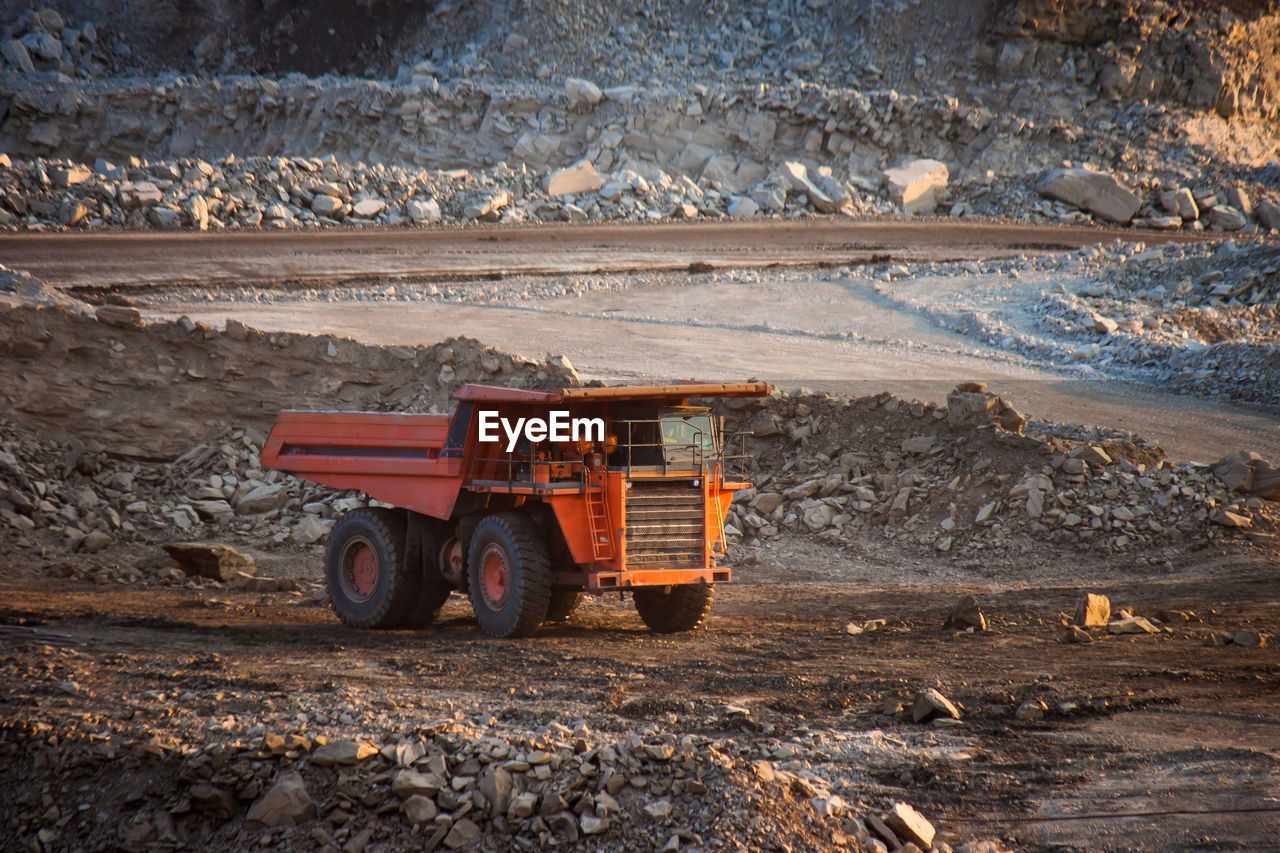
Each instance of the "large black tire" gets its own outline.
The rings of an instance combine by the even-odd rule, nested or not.
[[[658,633],[672,633],[691,630],[702,624],[711,608],[714,598],[714,584],[700,583],[665,587],[637,588],[633,594],[634,603],[639,615],[649,629]]]
[[[544,623],[548,624],[563,623],[569,619],[583,598],[583,592],[579,589],[571,587],[554,587],[551,591],[547,614]]]
[[[441,526],[433,519],[415,517],[410,520],[406,542],[406,557],[417,565],[417,595],[397,627],[417,629],[426,627],[434,622],[441,608],[447,601],[454,588],[441,574],[439,568],[439,548],[442,536]]]
[[[534,522],[518,512],[499,512],[486,517],[476,527],[468,550],[469,595],[480,627],[488,635],[501,638],[528,636],[546,619],[551,593],[551,568],[544,537]]]
[[[338,521],[329,535],[326,548],[326,580],[333,608],[343,623],[358,628],[390,628],[401,624],[417,600],[420,590],[417,566],[407,566],[404,558],[405,522],[402,512],[378,508],[363,508],[350,512]]]

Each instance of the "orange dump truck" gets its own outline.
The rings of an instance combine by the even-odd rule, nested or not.
[[[357,489],[394,508],[362,508],[344,515],[330,531],[326,553],[326,578],[333,606],[344,623],[361,628],[419,627],[429,624],[454,590],[469,596],[481,629],[496,637],[524,636],[543,624],[567,619],[585,593],[630,591],[639,614],[651,631],[675,632],[699,626],[712,604],[714,584],[730,580],[723,525],[734,491],[750,485],[729,480],[723,422],[708,409],[687,405],[693,398],[765,396],[769,390],[764,383],[572,388],[544,391],[465,385],[455,393],[452,415],[285,411],[279,415],[262,452],[263,465],[339,489]]]

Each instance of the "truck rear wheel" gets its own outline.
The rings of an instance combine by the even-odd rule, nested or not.
[[[637,588],[633,594],[634,604],[641,618],[650,630],[660,633],[671,633],[692,630],[703,623],[714,601],[714,585],[700,583],[665,587]]]
[[[485,517],[477,526],[472,537],[468,554],[469,594],[479,625],[485,633],[495,637],[515,637],[529,635],[546,619],[551,593],[551,570],[545,542],[536,525],[527,517],[517,512],[502,512]]]
[[[329,535],[326,550],[326,580],[333,608],[343,623],[360,628],[394,628],[407,617],[419,594],[419,578],[415,567],[408,567],[404,558],[405,522],[402,515],[392,510],[365,508],[350,512],[337,522]]]
[[[568,620],[581,602],[583,595],[582,590],[572,587],[554,587],[551,591],[547,615],[544,621],[547,624],[561,623]]]
[[[443,536],[440,523],[433,519],[411,514],[409,518],[405,552],[405,558],[417,567],[418,576],[417,593],[413,603],[396,627],[409,628],[424,628],[433,623],[452,592],[454,587],[441,573],[439,564],[440,542]]]

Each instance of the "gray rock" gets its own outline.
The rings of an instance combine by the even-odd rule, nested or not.
[[[22,37],[21,42],[30,52],[40,59],[49,62],[59,62],[63,57],[63,46],[59,39],[48,33],[40,33],[32,32]]]
[[[609,827],[609,819],[600,817],[594,814],[585,813],[580,816],[580,824],[583,835],[595,835],[603,832]]]
[[[0,44],[0,53],[8,63],[24,73],[34,72],[35,68],[27,48],[19,39],[9,39]]]
[[[1159,633],[1160,629],[1156,627],[1148,620],[1140,616],[1132,616],[1109,623],[1107,627],[1109,633],[1119,635],[1144,633],[1151,634]]]
[[[1208,212],[1207,217],[1211,224],[1225,231],[1236,231],[1244,227],[1248,221],[1246,217],[1241,211],[1230,205],[1217,205]]]
[[[424,824],[433,821],[437,815],[438,811],[436,804],[430,797],[415,793],[403,802],[401,808],[407,820],[413,824]]]
[[[141,181],[135,182],[127,181],[120,184],[117,191],[121,205],[127,208],[146,207],[157,203],[163,199],[163,194],[156,184],[150,181]]]
[[[604,186],[605,181],[589,160],[583,159],[573,165],[557,171],[549,177],[546,188],[548,195],[555,196],[591,192],[599,189]]]
[[[178,227],[181,222],[181,215],[178,209],[172,207],[159,205],[151,208],[148,212],[148,218],[157,228],[164,229],[173,229]]]
[[[294,541],[301,545],[311,545],[323,539],[333,527],[335,521],[328,519],[323,519],[311,514],[307,514],[292,528],[291,535]]]
[[[167,543],[162,546],[166,553],[188,573],[223,581],[229,581],[235,578],[238,573],[256,574],[256,567],[252,559],[225,545],[188,542]]]
[[[372,218],[383,212],[386,208],[386,202],[380,199],[374,198],[367,198],[356,202],[352,209],[352,215],[361,218]]]
[[[1066,202],[1110,221],[1120,223],[1128,223],[1142,206],[1139,197],[1124,187],[1116,177],[1108,173],[1091,171],[1079,168],[1057,168],[1046,173],[1035,186],[1042,196]]]
[[[850,198],[847,192],[833,180],[817,173],[811,174],[803,164],[796,162],[784,162],[782,166],[782,175],[794,190],[805,194],[816,210],[827,213],[834,213],[848,205]]]
[[[1280,206],[1266,201],[1261,201],[1256,207],[1256,215],[1260,224],[1273,231],[1280,231]]]
[[[396,773],[392,780],[392,790],[395,795],[403,798],[418,794],[433,797],[448,784],[439,774],[431,772],[421,772],[410,769],[405,769]]]
[[[1224,509],[1217,509],[1210,517],[1211,521],[1221,526],[1242,529],[1252,527],[1252,519],[1248,516],[1244,515]]]
[[[67,202],[60,206],[58,213],[59,222],[63,225],[68,227],[72,227],[82,222],[88,216],[88,210],[86,206],[77,200],[73,200]]]
[[[582,104],[593,105],[599,104],[603,97],[603,92],[597,85],[590,81],[580,78],[570,77],[565,80],[565,93],[572,105]]]
[[[442,214],[439,204],[433,199],[424,200],[410,199],[406,204],[406,215],[416,223],[435,223],[440,221]]]
[[[736,196],[731,202],[728,207],[728,212],[730,216],[742,218],[755,216],[759,211],[759,206],[752,198],[748,197]]]
[[[1246,217],[1250,216],[1253,211],[1253,206],[1252,201],[1246,191],[1238,187],[1232,187],[1227,190],[1226,196],[1228,204],[1237,210]]]
[[[32,13],[28,22],[28,29],[33,32],[59,36],[62,32],[66,23],[64,18],[56,9],[46,8]]]
[[[983,631],[987,630],[987,622],[980,608],[978,600],[972,596],[963,596],[946,618],[943,624],[944,629],[963,630],[967,628]]]
[[[310,208],[316,215],[337,219],[344,214],[346,206],[339,196],[326,194],[316,194],[313,199]]]
[[[262,513],[280,507],[288,498],[288,488],[283,482],[275,484],[263,484],[253,489],[235,502],[235,510],[242,515]]]
[[[915,844],[920,850],[927,851],[932,849],[935,830],[931,823],[912,807],[905,803],[899,802],[894,805],[893,811],[885,817],[885,822],[903,842]]]
[[[899,167],[887,170],[882,174],[891,199],[909,214],[932,213],[944,197],[949,177],[948,167],[943,163],[932,159],[917,159]]]
[[[68,188],[82,183],[90,178],[93,173],[89,170],[81,166],[70,166],[72,167],[50,170],[49,177],[55,187]]]
[[[1037,699],[1035,700],[1027,700],[1020,704],[1015,711],[1015,718],[1021,721],[1031,722],[1040,720],[1044,718],[1047,707],[1043,701]]]
[[[1232,644],[1248,648],[1254,648],[1266,646],[1267,636],[1251,630],[1238,629],[1224,633],[1224,635]]]
[[[484,219],[489,220],[495,220],[499,217],[500,211],[509,205],[510,195],[504,190],[497,190],[481,197],[466,205],[463,212],[464,218],[472,220]]]
[[[1060,641],[1065,644],[1084,643],[1089,643],[1093,641],[1093,637],[1086,631],[1082,628],[1075,625],[1068,625],[1065,630]]]
[[[448,833],[443,840],[444,845],[450,849],[470,848],[480,839],[481,831],[477,824],[466,818],[461,818],[453,823]]]
[[[209,210],[207,200],[201,194],[194,194],[188,198],[184,207],[193,228],[199,231],[207,231],[209,224]]]
[[[379,754],[379,746],[367,741],[359,742],[344,739],[330,742],[319,747],[311,753],[310,759],[315,765],[325,767],[339,765],[353,765]]]
[[[960,712],[945,696],[935,689],[930,688],[917,694],[913,702],[912,711],[912,717],[915,722],[924,722],[939,717],[946,717],[954,719],[960,719]]]
[[[478,789],[490,803],[490,817],[496,817],[506,813],[510,805],[513,791],[513,778],[510,772],[502,768],[491,768],[482,775],[477,784]]]
[[[316,808],[307,790],[302,776],[299,772],[291,770],[281,774],[271,789],[253,804],[246,817],[246,825],[253,827],[291,826],[315,816]]]

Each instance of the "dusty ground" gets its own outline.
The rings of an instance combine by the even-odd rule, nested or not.
[[[788,584],[784,566],[723,589],[708,628],[688,637],[662,638],[645,633],[628,605],[592,600],[570,624],[515,643],[484,640],[461,601],[447,606],[438,625],[421,632],[372,633],[341,628],[328,610],[297,594],[102,589],[68,584],[4,584],[3,622],[43,627],[74,648],[71,654],[19,633],[4,635],[3,667],[11,679],[3,697],[5,716],[21,723],[7,735],[12,768],[28,767],[36,752],[22,732],[42,722],[54,736],[83,720],[116,730],[119,743],[161,735],[183,743],[211,739],[209,724],[226,720],[228,734],[287,729],[387,739],[408,721],[482,712],[504,719],[556,720],[616,736],[649,724],[670,733],[728,737],[746,760],[784,756],[828,779],[849,803],[912,802],[955,844],[986,838],[1020,849],[1261,850],[1274,844],[1275,800],[1280,791],[1279,658],[1275,649],[1212,645],[1213,634],[1242,627],[1274,633],[1280,594],[1272,563],[1219,557],[1184,566],[1171,576],[1117,580],[1102,587],[1115,603],[1148,615],[1171,609],[1193,614],[1158,636],[1106,637],[1087,645],[1060,645],[1058,619],[1080,590],[1066,565],[1058,568],[1060,582],[1028,587],[1014,582],[952,586]],[[114,790],[84,788],[99,773],[91,762],[45,778],[56,803],[87,802],[69,816],[74,826],[118,807]],[[963,708],[964,724],[938,731],[887,709],[934,685]],[[942,618],[961,591],[978,594],[994,630],[974,636],[939,629]],[[175,791],[175,759],[143,755],[134,763],[149,780],[142,802]],[[353,723],[309,724],[293,716],[350,708]],[[1044,720],[1015,720],[1014,708],[1036,698],[1048,705]],[[888,620],[884,627],[854,638],[843,634],[844,623],[875,618]],[[6,773],[6,800],[21,802],[26,783]],[[110,827],[98,826],[93,847],[110,836]],[[645,828],[632,841],[644,850]]]

